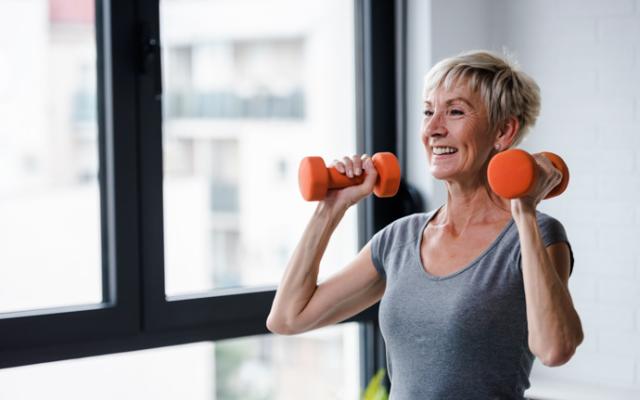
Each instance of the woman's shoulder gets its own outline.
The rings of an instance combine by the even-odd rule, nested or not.
[[[566,229],[562,223],[559,219],[555,217],[540,211],[536,211],[536,219],[544,241],[546,246],[547,245],[554,243],[558,241],[568,241]]]
[[[420,230],[421,231],[425,224],[435,213],[438,210],[436,209],[424,212],[418,212],[407,215],[399,218],[390,223],[386,228],[393,229],[399,229],[406,232],[412,232]]]
[[[538,221],[541,221],[554,220],[558,221],[558,219],[551,215],[547,213],[543,212],[539,210],[536,210],[536,217]]]
[[[395,243],[412,241],[419,236],[427,220],[434,214],[436,210],[414,213],[398,218],[387,225],[377,233],[377,236],[383,237],[388,240],[392,238]]]
[[[559,219],[547,213],[536,210],[536,220],[541,231],[544,236],[548,232],[564,232],[564,226]],[[509,228],[506,236],[511,237],[518,238],[518,232],[516,224],[512,223]]]
[[[551,215],[541,211],[536,210],[536,219],[540,228],[543,229],[564,229],[562,222],[557,218]]]

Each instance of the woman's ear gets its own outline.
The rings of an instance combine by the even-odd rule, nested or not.
[[[514,115],[508,118],[499,126],[498,133],[494,147],[504,150],[510,147],[515,140],[519,131],[520,125],[518,120]]]

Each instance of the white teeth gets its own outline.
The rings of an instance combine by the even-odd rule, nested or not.
[[[457,149],[449,147],[433,147],[433,153],[437,155],[454,153],[455,151],[456,153]]]

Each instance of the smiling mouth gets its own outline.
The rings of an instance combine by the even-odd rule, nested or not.
[[[440,156],[444,156],[451,155],[457,153],[458,149],[451,147],[446,147],[442,146],[444,147],[432,147],[432,154],[435,155]]]

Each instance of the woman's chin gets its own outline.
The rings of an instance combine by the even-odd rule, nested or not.
[[[433,166],[430,170],[431,175],[436,179],[439,180],[444,180],[449,178],[453,176],[452,171],[447,170],[440,168],[433,168]]]

